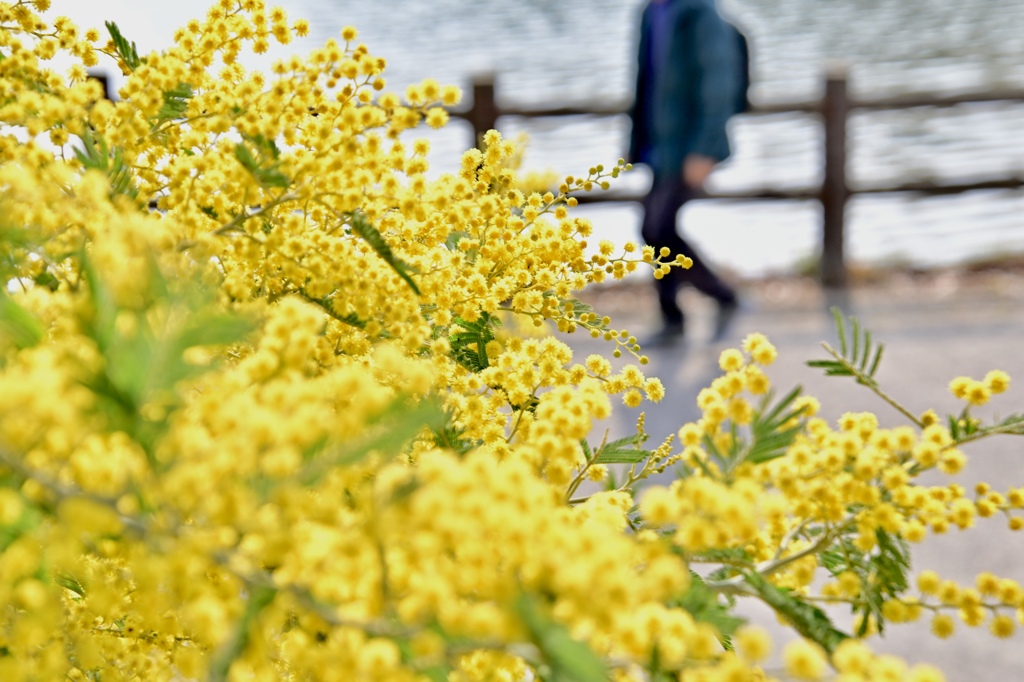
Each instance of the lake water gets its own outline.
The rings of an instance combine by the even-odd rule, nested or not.
[[[314,28],[306,40],[277,50],[277,55],[297,52],[337,35],[342,25],[355,25],[372,53],[388,58],[388,88],[398,89],[427,77],[468,88],[474,74],[495,73],[501,102],[523,106],[623,102],[630,98],[636,21],[642,0],[593,0],[570,7],[554,0],[287,0],[280,3],[292,17],[306,16]],[[1024,87],[1024,2],[1011,0],[729,0],[722,7],[746,29],[754,51],[754,100],[766,102],[817,99],[827,65],[839,59],[849,66],[853,95],[863,98],[913,92],[953,93]],[[857,114],[850,121],[851,184],[873,186],[928,179],[974,179],[1024,174],[1024,103],[1009,103]],[[935,265],[1006,253],[1024,253],[1024,191],[997,191],[938,198],[899,196],[854,196],[848,208],[848,255],[853,262]],[[703,202],[692,203],[683,213],[684,231],[709,260],[747,277],[788,269],[814,258],[819,243],[820,207],[816,202]],[[713,174],[712,188],[803,187],[820,183],[821,129],[812,116],[776,115],[740,118],[733,124],[734,157]],[[597,163],[610,163],[624,154],[629,124],[621,117],[501,121],[504,134],[529,133],[526,167],[574,175]],[[94,26],[111,17],[142,47],[167,43],[174,28],[204,11],[207,1],[185,0],[144,8],[127,0],[100,0],[71,7],[57,0],[57,9]],[[638,238],[639,212],[634,204],[585,207],[600,235],[620,242]],[[454,120],[449,129],[431,134],[435,170],[452,168],[471,137],[467,125]],[[641,169],[622,179],[619,188],[643,188],[649,179]]]

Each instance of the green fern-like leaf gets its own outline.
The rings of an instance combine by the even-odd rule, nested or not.
[[[876,623],[879,633],[884,632],[885,622],[882,612],[882,607],[886,601],[896,598],[908,588],[907,575],[910,569],[910,548],[902,537],[880,530],[876,530],[877,549],[867,560],[865,569],[866,575],[862,582],[864,588],[859,600],[854,604],[854,613],[860,615],[857,630],[857,636],[866,636],[871,620]]]
[[[412,402],[405,396],[398,396],[383,413],[370,420],[366,434],[358,439],[324,451],[305,465],[297,477],[304,485],[311,485],[321,480],[322,476],[338,466],[349,465],[361,461],[374,452],[381,453],[387,456],[398,456],[410,442],[426,430],[435,435],[444,428],[448,418],[437,399],[425,399]]]
[[[379,230],[369,222],[364,214],[358,211],[349,214],[349,225],[352,232],[364,240],[385,262],[389,264],[417,295],[421,293],[411,275],[415,271],[412,266],[395,256],[391,248]]]
[[[22,349],[34,346],[44,338],[45,331],[41,323],[30,313],[18,304],[4,291],[0,289],[0,337],[7,337],[17,348]]]
[[[686,593],[672,604],[687,610],[696,621],[707,623],[715,628],[720,642],[725,646],[729,646],[729,639],[746,620],[733,614],[726,604],[722,603],[718,594],[706,585],[703,578],[691,569],[691,584]]]
[[[300,289],[298,293],[302,298],[311,303],[318,306],[335,320],[344,324],[361,329],[365,329],[367,325],[367,320],[363,320],[354,311],[343,315],[338,311],[339,303],[332,295],[320,298],[311,296],[304,289]]]
[[[82,583],[74,576],[69,573],[58,573],[53,578],[55,583],[74,593],[80,598],[86,596],[86,589]]]
[[[803,389],[798,386],[785,396],[771,409],[767,407],[770,402],[771,394],[766,398],[764,409],[754,417],[751,426],[751,443],[743,458],[747,462],[758,464],[783,456],[802,428],[798,425],[785,425],[801,414],[791,407]]]
[[[86,127],[80,136],[82,146],[75,149],[75,156],[86,170],[97,170],[105,174],[109,180],[111,197],[120,195],[129,197],[134,201],[138,196],[138,191],[134,185],[131,171],[124,162],[123,150],[120,146],[110,149],[103,137]]]
[[[949,415],[948,422],[951,436],[957,443],[975,440],[984,437],[997,434],[1014,435],[1024,435],[1024,414],[1017,414],[1008,416],[997,422],[988,426],[980,426],[975,419],[964,419],[960,416]]]
[[[247,647],[254,627],[254,623],[263,611],[271,605],[278,593],[275,588],[264,586],[249,586],[247,590],[246,606],[241,616],[235,625],[234,631],[210,659],[207,677],[211,682],[226,682],[229,678],[229,672],[233,663]]]
[[[174,88],[163,93],[163,98],[164,102],[156,117],[155,125],[165,121],[177,119],[184,117],[187,112],[188,106],[188,101],[193,97],[194,91],[190,84],[182,82]]]
[[[633,464],[641,462],[651,456],[652,452],[639,448],[648,438],[647,433],[638,433],[604,444],[595,451],[593,461],[600,464]]]
[[[745,576],[746,582],[753,587],[763,601],[771,607],[800,634],[823,647],[827,652],[832,653],[841,642],[849,638],[849,635],[837,629],[822,610],[802,600],[791,592],[774,585],[757,572]]]
[[[725,452],[724,454],[712,438],[706,434],[702,438],[702,444],[708,454],[719,468],[724,469],[729,469],[730,459]]]
[[[263,154],[254,155],[245,143],[237,143],[234,150],[236,159],[244,166],[263,187],[270,187],[287,188],[291,183],[290,179],[278,169],[279,163],[268,163]]]
[[[751,554],[744,548],[735,547],[737,548],[714,548],[695,552],[692,556],[704,561],[737,565],[750,565],[752,561]],[[708,580],[718,580],[726,578],[734,569],[727,566],[712,572],[708,576]]]
[[[996,426],[1004,432],[1016,435],[1024,435],[1024,415],[1013,415],[1006,418]]]
[[[454,426],[449,420],[441,427],[433,430],[434,440],[438,447],[451,449],[460,455],[464,455],[482,444],[482,441],[471,439],[465,437],[465,429]]]
[[[490,361],[486,351],[487,344],[495,338],[494,333],[495,328],[500,325],[500,321],[487,313],[483,313],[476,322],[468,322],[460,318],[454,320],[459,329],[449,335],[450,355],[454,360],[467,369],[475,373],[479,372],[489,367]]]
[[[560,308],[566,312],[572,319],[579,320],[584,315],[592,315],[596,312],[592,306],[575,298],[560,299]],[[591,328],[596,328],[600,330],[605,330],[609,327],[601,322],[599,317],[598,322],[589,324]]]
[[[807,362],[807,366],[823,369],[827,376],[854,376],[859,383],[870,385],[874,383],[874,376],[879,366],[884,350],[884,344],[875,344],[870,331],[861,327],[859,320],[854,317],[844,318],[841,311],[833,306],[832,313],[835,321],[839,345],[838,350],[825,343],[826,348],[836,359],[826,360],[814,360]]]
[[[115,23],[108,20],[105,24],[118,56],[127,67],[129,71],[133,71],[141,65],[143,61],[139,56],[136,45],[134,41],[130,42],[123,36]]]
[[[517,599],[515,604],[517,613],[527,632],[551,669],[552,673],[551,679],[569,682],[604,682],[609,679],[607,670],[600,658],[584,643],[573,638],[566,627],[550,618],[538,599],[524,593]]]

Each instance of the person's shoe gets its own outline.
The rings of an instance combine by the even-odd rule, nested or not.
[[[664,348],[673,346],[681,342],[684,337],[684,326],[680,323],[670,323],[664,325],[661,329],[640,341],[641,350],[647,349]]]
[[[718,309],[716,314],[714,327],[711,342],[717,342],[723,340],[727,335],[736,315],[739,310],[739,301],[735,298],[725,301],[718,301]]]

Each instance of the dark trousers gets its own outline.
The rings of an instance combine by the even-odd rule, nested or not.
[[[644,242],[658,250],[662,247],[668,247],[673,255],[682,254],[692,259],[694,265],[689,269],[673,267],[670,274],[655,282],[659,304],[665,325],[678,326],[683,324],[684,314],[676,299],[679,288],[686,283],[721,303],[730,303],[736,300],[736,293],[718,278],[706,265],[694,248],[681,237],[677,229],[677,215],[680,208],[696,194],[678,178],[655,179],[651,190],[643,202],[644,214],[641,232]]]

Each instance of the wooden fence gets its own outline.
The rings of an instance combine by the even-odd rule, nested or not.
[[[790,113],[819,114],[824,129],[823,180],[821,186],[801,189],[761,188],[749,191],[708,193],[701,198],[727,200],[819,200],[822,205],[822,243],[819,273],[822,285],[829,289],[844,289],[848,285],[844,253],[846,204],[852,195],[906,192],[930,195],[949,195],[975,190],[1024,188],[1024,177],[1015,176],[979,181],[938,183],[930,182],[909,182],[904,184],[851,189],[847,182],[847,121],[851,112],[857,110],[889,110],[922,107],[949,107],[969,103],[1024,101],[1024,91],[1001,91],[949,96],[913,95],[871,100],[857,100],[849,96],[846,72],[836,69],[826,77],[823,98],[819,101],[757,105],[743,116]],[[474,80],[471,107],[451,114],[469,121],[473,129],[473,145],[477,145],[483,133],[498,126],[499,118],[506,117],[614,116],[627,113],[629,105],[596,106],[522,109],[498,106],[493,76]],[[641,201],[641,195],[607,191],[579,196],[581,203]]]

